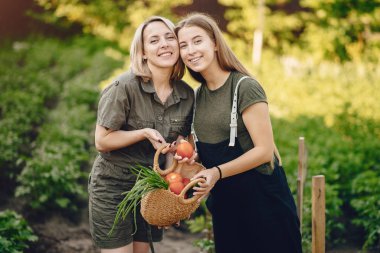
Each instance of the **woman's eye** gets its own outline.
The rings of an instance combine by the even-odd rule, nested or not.
[[[186,45],[185,44],[181,44],[180,47],[180,49],[182,49],[186,48]]]
[[[168,36],[167,39],[170,40],[174,40],[177,39],[173,36]]]
[[[199,44],[203,41],[200,40],[197,40],[193,43],[195,44]]]
[[[153,44],[157,43],[159,41],[155,39],[153,40],[151,40],[150,43]]]

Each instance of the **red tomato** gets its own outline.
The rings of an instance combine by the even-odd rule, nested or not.
[[[176,194],[177,195],[179,195],[183,189],[184,188],[184,184],[181,182],[172,182],[169,186],[170,191]]]
[[[169,173],[167,176],[166,174],[165,180],[170,184],[174,182],[182,182],[182,177],[179,173],[173,172]]]
[[[176,150],[177,155],[182,156],[180,157],[184,158],[186,157],[190,159],[193,155],[193,148],[191,144],[185,140],[181,140],[177,147],[177,152]]]
[[[183,177],[182,182],[184,185],[185,186],[190,183],[190,179],[188,178],[184,178]]]

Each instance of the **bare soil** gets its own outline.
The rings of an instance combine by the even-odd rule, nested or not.
[[[87,220],[82,221],[78,224],[75,224],[59,215],[57,216],[53,216],[43,223],[31,224],[32,228],[39,238],[38,242],[31,246],[27,251],[30,253],[74,253],[78,252],[85,253],[100,253],[100,250],[95,247],[92,241]],[[188,233],[172,227],[165,231],[163,242],[155,243],[154,245],[156,253],[198,253],[201,251],[194,246],[193,245],[193,241],[202,236]]]
[[[72,216],[55,213],[51,213],[45,217],[33,217],[28,215],[28,212],[22,209],[23,204],[18,200],[14,198],[4,198],[0,192],[0,210],[8,208],[24,214],[28,221],[34,232],[40,238],[37,242],[31,245],[29,249],[24,252],[29,253],[100,253],[100,250],[95,247],[92,241],[89,230],[88,219],[88,212],[86,206],[82,206],[82,214],[73,220],[66,218]],[[154,245],[156,253],[201,253],[200,249],[195,247],[192,243],[197,239],[203,238],[201,234],[192,234],[183,229],[172,227],[165,231],[164,240]],[[354,246],[343,246],[339,248],[326,251],[326,253],[364,253],[364,252]],[[368,251],[367,253],[380,253],[380,251]]]
[[[39,241],[35,244],[31,246],[27,253],[87,253],[100,253],[100,250],[95,247],[92,241],[87,220],[85,215],[79,223],[75,223],[59,215],[54,215],[46,221],[41,223],[32,224],[33,230],[39,237]],[[201,251],[193,245],[194,240],[201,238],[202,234],[192,234],[173,227],[172,227],[165,231],[163,242],[155,243],[154,245],[156,253],[200,253]],[[364,253],[361,251],[353,247],[341,247],[343,248],[326,251],[328,253]]]

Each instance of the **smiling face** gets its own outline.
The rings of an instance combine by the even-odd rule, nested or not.
[[[178,37],[181,57],[187,67],[196,72],[204,73],[208,71],[219,67],[219,65],[216,56],[216,47],[215,43],[206,32],[206,31],[201,28],[197,26],[186,26],[181,28],[178,32]]]
[[[147,25],[143,33],[143,48],[144,46],[143,54],[143,58],[146,60],[150,70],[153,71],[156,69],[168,68],[172,68],[178,60],[179,54],[178,42],[174,34],[164,23],[159,21],[155,21]]]

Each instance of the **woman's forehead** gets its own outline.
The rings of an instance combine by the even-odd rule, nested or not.
[[[181,38],[185,40],[186,39],[191,39],[197,36],[203,36],[207,35],[207,34],[205,30],[197,26],[186,26],[182,28],[178,31],[178,36],[181,41]]]
[[[147,37],[164,34],[169,33],[173,33],[166,24],[160,21],[155,21],[150,23],[149,23],[144,30],[143,36],[146,37]]]

